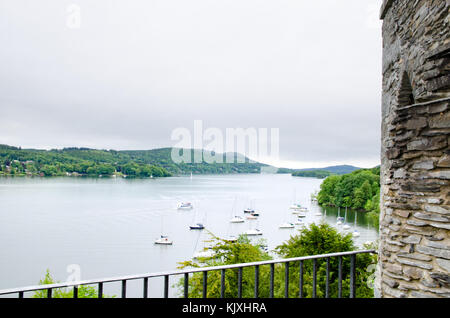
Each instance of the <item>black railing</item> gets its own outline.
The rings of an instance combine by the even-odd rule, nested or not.
[[[170,276],[184,275],[183,294],[185,298],[189,298],[189,274],[198,273],[203,273],[202,290],[203,297],[206,298],[208,289],[207,282],[208,272],[217,271],[221,271],[221,279],[220,298],[225,297],[225,276],[226,270],[238,269],[238,288],[237,292],[238,298],[242,298],[242,290],[243,268],[253,267],[255,269],[254,286],[254,298],[259,298],[259,273],[260,266],[270,265],[269,297],[274,297],[274,288],[275,264],[285,264],[285,285],[284,287],[285,293],[284,297],[289,298],[289,265],[296,262],[299,263],[299,296],[301,299],[304,295],[303,289],[304,283],[304,262],[310,260],[313,262],[313,271],[312,294],[313,298],[317,297],[317,260],[322,259],[326,259],[326,276],[325,297],[329,298],[330,292],[330,259],[334,258],[338,258],[338,297],[342,298],[343,260],[344,257],[350,257],[350,287],[349,294],[350,298],[355,298],[356,294],[356,254],[376,253],[376,250],[363,250],[359,251],[354,251],[310,256],[275,260],[210,267],[196,268],[183,270],[125,276],[111,278],[79,281],[51,284],[24,287],[0,290],[0,296],[4,295],[17,294],[19,298],[23,298],[25,293],[38,291],[47,290],[47,297],[52,299],[52,291],[56,289],[69,287],[73,288],[73,297],[77,299],[79,286],[90,285],[97,285],[98,298],[103,298],[103,288],[105,283],[121,282],[121,298],[127,298],[127,281],[136,280],[143,280],[143,298],[148,298],[148,288],[149,278],[163,277],[164,283],[163,298],[169,298],[169,280]]]

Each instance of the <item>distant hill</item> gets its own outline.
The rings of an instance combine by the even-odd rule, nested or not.
[[[314,168],[304,169],[300,169],[300,171],[310,171],[321,170],[328,171],[334,174],[345,174],[350,173],[357,170],[361,169],[361,168],[350,165],[338,165],[336,166],[332,166],[321,168]]]
[[[235,158],[234,163],[226,163],[226,154],[217,154],[218,157],[222,156],[224,163],[208,163],[204,161],[197,163],[175,163],[171,156],[173,149],[190,153],[192,159],[201,155],[201,150],[169,148],[164,148],[148,150],[127,150],[123,151],[111,150],[103,150],[73,147],[69,148],[47,150],[31,149],[24,149],[0,144],[0,175],[43,175],[47,176],[70,175],[90,175],[94,176],[123,175],[139,177],[179,175],[184,174],[218,174],[241,173],[260,173],[262,167],[270,167],[267,165],[255,162],[239,154],[233,153],[229,154]]]
[[[316,168],[294,169],[280,168],[277,173],[291,174],[294,176],[304,177],[308,177],[325,178],[328,176],[333,174],[338,175],[346,174],[361,169],[357,167],[349,165],[339,165],[335,166],[331,166],[322,168]]]

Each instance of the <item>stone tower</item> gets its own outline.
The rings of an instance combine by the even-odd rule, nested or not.
[[[383,39],[383,60],[382,64],[383,80],[382,114],[381,199],[379,261],[377,287],[380,297],[450,297],[450,111],[450,21],[449,12],[450,0],[384,0],[381,12]]]

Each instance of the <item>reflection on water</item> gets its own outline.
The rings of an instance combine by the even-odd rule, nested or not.
[[[293,229],[280,229],[279,224],[286,222],[295,222],[297,218],[288,207],[299,202],[310,210],[304,220],[305,225],[323,220],[335,226],[339,210],[332,208],[323,209],[311,202],[311,194],[320,189],[321,179],[291,177],[287,175],[262,174],[258,175],[210,175],[140,180],[105,178],[98,179],[80,178],[0,178],[0,284],[0,289],[37,284],[48,268],[57,280],[63,281],[70,275],[66,268],[71,264],[78,264],[81,269],[81,279],[90,279],[177,269],[177,262],[188,260],[206,245],[207,231],[193,231],[188,228],[195,220],[201,220],[207,230],[220,237],[236,236],[250,229],[260,229],[264,234],[253,239],[264,239],[270,251],[299,231],[297,226]],[[377,231],[369,226],[365,214],[357,212],[357,228],[361,235],[354,242],[360,246],[365,242],[376,240]],[[250,206],[260,213],[259,219],[235,224],[229,222],[234,215],[245,217],[243,210]],[[152,279],[150,283],[149,296],[162,297],[163,279]],[[142,296],[142,282],[131,282],[127,287],[127,296],[136,297]],[[161,234],[167,234],[173,242],[173,246],[158,246],[153,243]],[[120,283],[105,285],[105,294],[120,294]],[[177,204],[185,201],[193,202],[194,209],[186,211],[177,210]],[[348,210],[347,221],[353,228],[355,212]],[[342,217],[346,212],[341,209],[339,213]]]

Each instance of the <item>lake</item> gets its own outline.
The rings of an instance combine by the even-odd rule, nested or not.
[[[194,175],[192,179],[188,177],[176,177],[153,179],[91,178],[0,178],[0,289],[36,285],[48,269],[56,280],[65,281],[69,276],[71,263],[80,267],[81,279],[92,279],[176,269],[178,263],[192,258],[193,254],[204,247],[204,240],[209,238],[207,231],[193,231],[188,228],[195,221],[203,222],[208,230],[220,237],[235,235],[256,227],[262,231],[268,248],[272,249],[299,231],[295,229],[278,229],[280,223],[296,221],[289,208],[295,200],[310,209],[305,220],[306,224],[323,220],[335,226],[337,215],[344,216],[344,211],[330,208],[325,210],[311,202],[311,194],[319,189],[322,179],[302,178],[279,174],[246,174],[242,175]],[[375,241],[378,236],[377,231],[368,225],[365,214],[358,211],[356,220],[357,228],[362,235],[354,240],[360,246],[367,241]],[[243,209],[250,205],[261,214],[258,220],[247,220],[241,224],[230,224],[230,220],[235,213],[244,217]],[[149,279],[149,297],[163,297],[162,278]],[[142,293],[142,281],[127,283],[127,297],[140,297]],[[158,246],[153,243],[162,233],[168,235],[174,242],[172,246]],[[120,295],[120,283],[105,284],[104,293]],[[189,211],[177,210],[177,204],[183,201],[193,202],[194,209]],[[348,211],[347,220],[350,226],[355,220],[355,212]],[[175,289],[171,288],[170,296],[175,296]],[[315,216],[318,211],[323,216]]]

